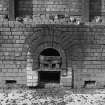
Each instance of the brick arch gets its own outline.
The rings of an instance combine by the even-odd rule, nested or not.
[[[36,51],[32,53],[35,53],[32,55],[36,55],[32,58],[34,58],[34,63],[38,64],[38,60],[41,52],[48,48],[52,48],[58,51],[60,55],[62,58],[62,64],[61,68],[65,70],[66,70],[67,66],[66,67],[67,63],[66,65],[67,61],[66,63],[66,55],[64,51],[60,45],[56,43],[53,43],[53,47],[50,42],[48,43],[49,42],[45,43],[44,43],[37,47]],[[37,66],[39,65],[35,65]],[[36,67],[36,68],[37,68],[38,67]]]

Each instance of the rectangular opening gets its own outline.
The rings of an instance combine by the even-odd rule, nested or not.
[[[52,64],[52,69],[55,69],[56,68],[56,64]]]
[[[49,65],[48,64],[44,64],[44,68],[49,68]]]
[[[16,84],[16,80],[6,80],[5,83],[8,84]]]
[[[15,17],[19,17],[32,16],[32,9],[33,11],[32,7],[33,9],[32,0],[15,0]]]
[[[88,80],[90,81],[84,81],[84,87],[87,88],[91,88],[92,86],[92,88],[96,86],[96,81]]]
[[[38,75],[39,77],[39,82],[42,83],[40,82],[45,83],[60,83],[60,71],[39,71]]]
[[[101,16],[102,14],[101,10],[102,12],[102,5],[101,0],[89,0],[89,16],[90,14],[89,18],[90,22],[94,19],[95,19],[96,16]]]

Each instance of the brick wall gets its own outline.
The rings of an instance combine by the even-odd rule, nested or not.
[[[82,1],[80,0],[57,0],[59,1],[53,0],[29,0],[31,1],[25,0],[17,0],[19,1],[15,1],[15,15],[16,17],[21,16],[23,17],[29,15],[33,16],[33,18],[43,18],[43,19],[48,17],[48,15],[53,15],[51,14],[55,15],[57,14],[67,16],[67,15],[72,16],[72,15],[76,16],[80,16],[81,18],[82,14]],[[0,3],[1,5],[0,6],[1,10],[0,8],[0,12],[2,15],[6,15],[4,14],[8,15],[9,7],[9,3],[8,5],[9,1],[8,3],[9,0],[1,0]]]
[[[98,0],[94,1],[96,0],[90,1],[92,0],[86,0],[84,3],[84,0],[57,0],[59,1],[53,0],[31,0],[29,1],[25,0],[25,3],[23,0],[20,0],[16,1],[16,7],[15,5],[16,9],[15,7],[16,12],[16,16],[21,16],[32,15],[34,19],[39,18],[43,18],[43,19],[47,18],[48,20],[48,15],[55,14],[65,15],[69,15],[72,16],[70,15],[80,16],[80,17],[82,16],[84,21],[88,21],[89,15],[88,13],[90,12],[90,20],[94,18],[94,16],[100,16],[100,15],[104,16],[105,14],[104,15],[105,7],[105,0]],[[8,15],[9,6],[8,1],[10,0],[0,0],[0,12],[1,18],[6,16],[3,15]]]
[[[4,83],[6,79],[7,80],[16,80],[18,84],[25,84],[33,86],[37,85],[37,76],[38,62],[37,58],[39,53],[42,51],[41,49],[54,46],[53,47],[56,49],[58,49],[62,56],[63,60],[62,72],[65,73],[67,72],[67,77],[62,75],[61,80],[62,83],[66,86],[71,86],[73,81],[74,87],[83,87],[85,81],[96,81],[96,87],[103,87],[105,84],[105,79],[104,77],[105,73],[104,68],[105,70],[105,48],[104,44],[105,40],[105,34],[104,36],[105,30],[104,31],[105,26],[103,25],[72,25],[64,21],[60,22],[59,21],[55,22],[53,20],[53,22],[48,20],[47,15],[42,14],[42,12],[40,11],[44,11],[47,13],[69,13],[75,15],[74,13],[78,14],[80,17],[81,13],[80,12],[76,13],[75,10],[81,11],[81,5],[79,0],[73,0],[72,3],[77,6],[72,7],[67,5],[71,5],[71,2],[71,1],[45,1],[43,2],[39,0],[37,1],[31,1],[33,5],[33,16],[36,16],[35,21],[29,22],[23,22],[23,23],[15,21],[11,21],[5,20],[0,22],[0,83]],[[0,11],[1,17],[8,13],[8,1],[0,0]],[[39,23],[37,19],[37,11],[43,15],[39,15],[38,15],[40,19]],[[45,22],[41,21],[42,17]],[[28,52],[29,53],[31,54],[27,56]],[[52,43],[52,38],[54,42]],[[73,79],[72,83],[71,79]]]
[[[90,27],[87,32],[85,30],[82,35],[80,35],[81,38],[80,41],[83,42],[79,45],[75,45],[71,51],[73,50],[72,60],[72,64],[74,72],[74,77],[76,80],[74,81],[74,85],[77,85],[77,88],[81,82],[81,88],[84,84],[84,81],[96,81],[96,87],[104,86],[105,83],[104,72],[105,74],[104,69],[105,65],[104,58],[104,36],[105,38],[104,33],[105,33],[104,30],[104,26],[92,26],[94,27]],[[79,81],[78,83],[75,81]],[[75,78],[76,77],[78,78]]]
[[[63,14],[67,13],[73,15],[74,14],[81,15],[80,10],[81,12],[81,6],[82,8],[81,3],[81,1],[79,0],[72,0],[74,1],[70,0],[72,1],[68,0],[57,0],[59,1],[53,0],[43,0],[45,1],[41,0],[33,0],[33,14],[39,14],[41,11],[42,15],[44,13],[52,13],[50,14],[55,13],[53,12],[60,14],[58,13],[63,13]]]
[[[0,35],[0,46],[1,44],[0,51],[0,68],[1,72],[0,77],[1,78],[0,81],[1,81],[4,79],[2,78],[3,76],[6,81],[7,79],[12,80],[12,79],[16,80],[16,78],[23,83],[25,82],[23,81],[26,81],[24,72],[25,70],[24,71],[24,66],[25,62],[23,57],[22,59],[22,48],[24,41],[23,29],[24,30],[21,26],[21,28],[19,28],[19,24],[15,26],[14,22],[5,22],[5,23],[0,25],[0,30],[1,34]]]
[[[33,0],[33,18],[35,22],[37,19],[37,22],[40,21],[40,20],[45,22],[48,21],[52,22],[54,16],[55,17],[57,15],[65,17],[73,16],[80,17],[82,16],[82,2],[80,0],[76,0],[72,1],[73,0],[69,1],[71,0],[57,0],[59,1],[53,0],[43,0],[45,1],[41,0]],[[58,22],[61,21],[56,19],[56,22]],[[63,20],[65,19],[61,20],[62,21],[65,21]]]
[[[77,87],[83,87],[84,85],[84,81],[88,81],[91,80],[96,81],[96,87],[100,87],[104,86],[105,82],[105,77],[104,79],[105,70],[104,72],[105,66],[105,61],[104,63],[105,56],[104,52],[105,48],[104,43],[105,39],[103,38],[105,37],[104,33],[105,33],[103,25],[86,26],[67,25],[40,25],[36,25],[36,23],[25,23],[23,24],[19,22],[9,22],[4,22],[0,24],[0,76],[0,82],[2,83],[6,81],[4,80],[16,80],[18,84],[22,84],[33,85],[37,84],[37,67],[35,67],[37,64],[37,57],[43,47],[47,47],[47,46],[51,47],[51,44],[47,42],[53,41],[51,36],[54,35],[54,40],[53,45],[57,48],[62,52],[61,54],[67,64],[66,67],[64,62],[63,68],[63,72],[67,72],[67,76],[63,77],[63,74],[60,81],[63,82],[65,86],[71,86],[72,82],[71,81],[71,75],[74,75],[73,80],[74,86]],[[27,56],[29,50],[31,54],[29,61]],[[40,46],[41,42],[42,43],[46,43],[41,48]],[[54,33],[54,34],[51,33],[52,29]],[[59,43],[59,46],[54,43]],[[49,27],[51,28],[46,28]]]

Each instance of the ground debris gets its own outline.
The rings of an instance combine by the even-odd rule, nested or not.
[[[94,89],[94,91],[90,89],[91,90],[85,90],[85,92],[84,93],[79,91],[80,92],[71,89],[61,88],[56,88],[40,89],[32,89],[24,88],[20,87],[22,88],[16,88],[16,89],[9,88],[9,90],[11,89],[11,92],[10,90],[9,92],[7,87],[2,93],[0,90],[0,105],[105,105],[105,89]]]

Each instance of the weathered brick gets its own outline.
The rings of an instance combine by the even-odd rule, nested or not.
[[[19,5],[18,5],[20,9],[17,8],[16,12],[22,11],[19,15],[23,15],[22,13],[30,15],[33,17],[33,22],[23,22],[23,23],[16,21],[8,21],[4,19],[3,18],[4,14],[7,14],[9,9],[8,10],[8,5],[7,1],[4,1],[0,2],[0,57],[0,67],[3,73],[1,74],[0,72],[0,76],[5,80],[6,79],[13,79],[17,80],[19,84],[24,84],[27,76],[29,75],[33,76],[33,80],[27,82],[26,84],[31,86],[36,85],[36,81],[38,77],[38,74],[31,70],[35,70],[40,69],[39,66],[38,56],[40,55],[41,51],[47,48],[55,48],[60,54],[63,60],[62,61],[62,69],[65,69],[64,73],[66,73],[66,70],[70,71],[71,70],[71,72],[67,72],[67,76],[69,77],[61,80],[65,82],[63,82],[65,86],[71,85],[72,72],[73,69],[74,71],[74,82],[73,80],[75,87],[81,87],[84,83],[85,79],[96,79],[96,81],[104,81],[104,74],[103,72],[105,68],[105,62],[104,64],[105,56],[104,58],[105,54],[104,55],[105,50],[104,46],[105,40],[105,34],[104,25],[87,25],[89,26],[83,25],[71,25],[71,23],[70,22],[66,22],[67,20],[66,18],[62,19],[55,19],[54,21],[49,18],[51,14],[61,14],[65,16],[72,16],[76,15],[76,16],[81,18],[84,14],[83,15],[83,10],[84,10],[85,14],[87,14],[85,7],[84,9],[83,8],[82,4],[83,5],[81,1],[79,0],[58,0],[60,1],[52,0],[38,0],[29,0],[31,1],[26,0],[25,2],[22,0],[18,0]],[[101,2],[97,0],[94,4],[98,5]],[[28,49],[31,52],[29,56],[27,56]],[[65,54],[61,54],[62,50],[60,49],[63,49]],[[68,66],[72,67],[72,70],[70,68],[69,70]],[[94,10],[93,13],[94,16],[98,13],[94,14]],[[45,44],[41,47],[39,46],[43,44]],[[88,6],[86,2],[84,4]],[[29,61],[27,58],[30,57]],[[23,9],[23,6],[27,6],[25,7]],[[31,11],[29,12],[24,12],[26,11]],[[103,9],[105,9],[103,5]],[[81,83],[81,79],[82,77],[82,81]]]

